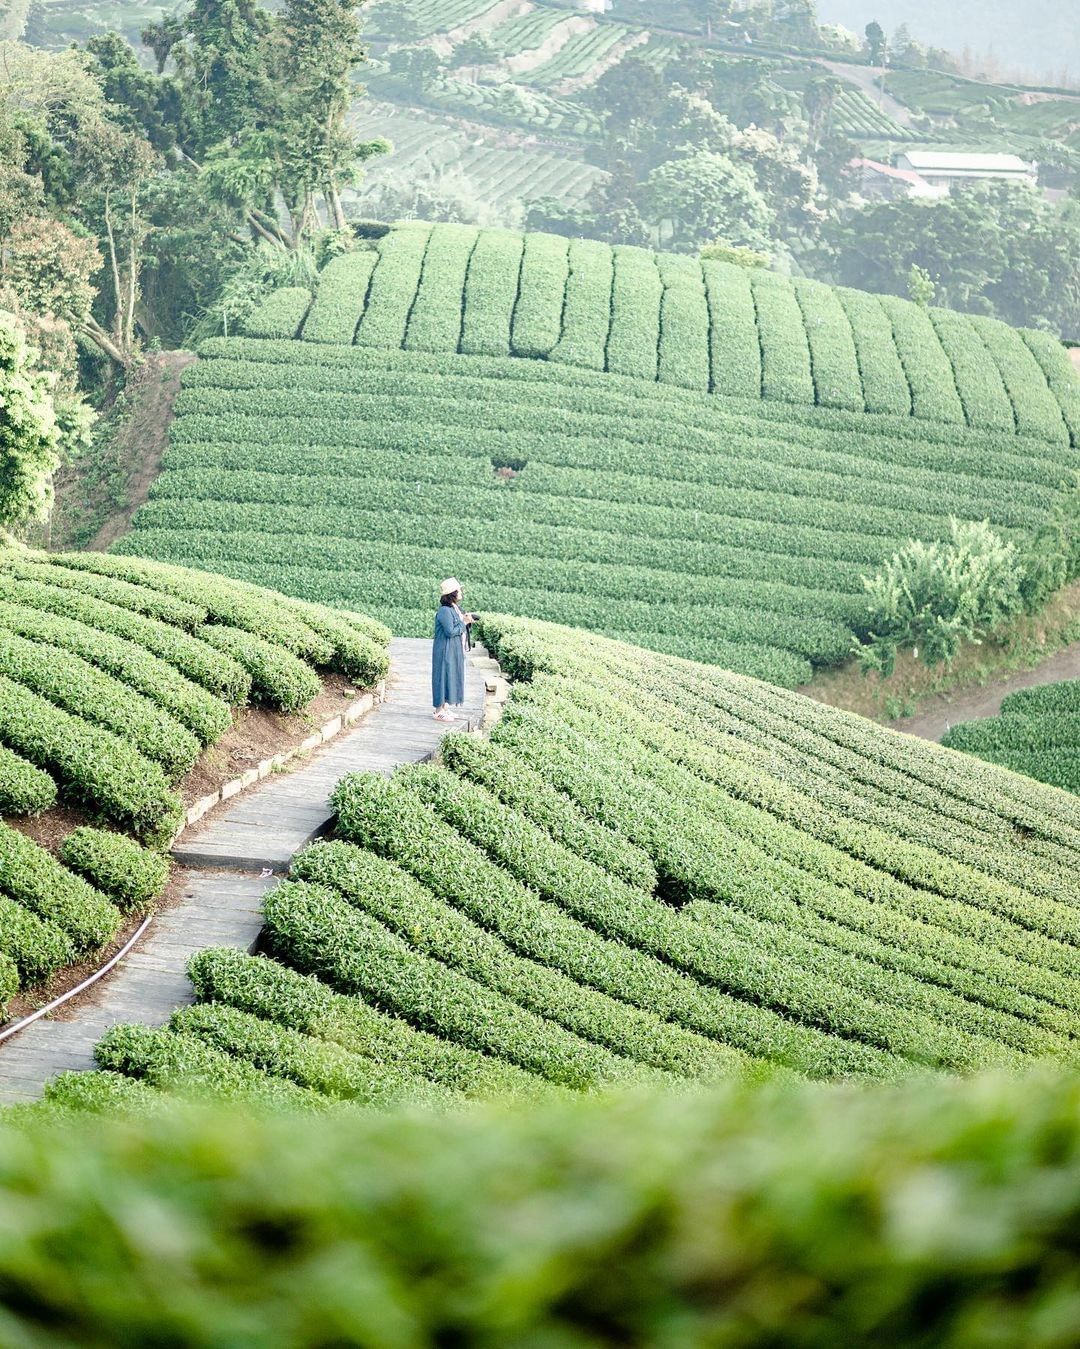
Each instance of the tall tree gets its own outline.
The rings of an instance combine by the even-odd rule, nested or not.
[[[281,151],[283,187],[292,216],[292,240],[304,240],[318,222],[314,205],[315,193],[322,192],[335,227],[344,229],[346,222],[340,189],[356,181],[363,161],[390,148],[385,140],[362,142],[347,129],[347,114],[358,90],[351,77],[366,57],[356,5],[350,0],[287,0],[279,25],[280,57],[275,74],[282,93]]]
[[[58,464],[56,423],[45,375],[35,372],[32,353],[28,350],[24,334],[13,315],[0,310],[0,527],[15,526],[45,515],[51,502],[51,475]]]

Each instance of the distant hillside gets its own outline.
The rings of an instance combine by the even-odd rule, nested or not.
[[[1021,5],[1012,0],[955,0],[944,6],[937,0],[818,0],[818,11],[822,22],[841,23],[861,34],[869,21],[877,19],[889,32],[906,23],[916,40],[960,52],[966,48],[979,56],[991,52],[1003,66],[1025,68],[1044,79],[1056,78],[1063,68],[1080,78],[1080,0],[1031,0]]]

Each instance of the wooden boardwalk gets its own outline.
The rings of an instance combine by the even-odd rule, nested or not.
[[[447,730],[479,725],[484,709],[485,679],[482,660],[468,666],[464,719],[454,724],[433,721],[430,704],[430,641],[394,638],[385,699],[355,727],[283,775],[269,778],[208,816],[204,823],[184,833],[173,854],[185,870],[182,902],[155,918],[138,948],[77,1003],[58,1012],[64,1019],[41,1019],[0,1046],[0,1105],[38,1098],[46,1082],[62,1071],[93,1068],[93,1046],[108,1027],[123,1021],[162,1025],[176,1008],[193,1000],[185,969],[190,954],[209,945],[224,945],[253,950],[260,934],[262,897],[288,867],[292,854],[329,828],[333,818],[328,799],[338,780],[347,773],[367,770],[389,775],[397,764],[429,759]]]

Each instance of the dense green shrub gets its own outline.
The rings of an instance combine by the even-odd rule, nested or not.
[[[986,523],[953,522],[951,543],[943,544],[912,540],[885,565],[881,572],[866,581],[870,607],[866,625],[872,636],[868,645],[859,649],[865,665],[891,674],[898,649],[911,647],[927,666],[951,662],[962,641],[978,641],[984,634],[1025,607],[1021,588],[1023,570],[1017,548],[996,535]]]
[[[143,837],[167,842],[184,816],[181,801],[171,790],[165,773],[114,733],[98,728],[64,711],[0,674],[0,740],[54,777],[68,798],[102,812],[113,821]]]
[[[296,337],[299,333],[312,302],[312,293],[305,287],[282,287],[270,293],[243,321],[243,333],[254,338],[283,339]],[[308,334],[305,327],[305,334],[309,340],[319,340],[314,333]],[[346,337],[333,339],[351,341],[352,333],[351,329]]]
[[[0,744],[0,815],[31,815],[39,813],[53,805],[56,799],[56,787],[51,778],[44,772],[6,747]]]
[[[582,1089],[606,1083],[657,1080],[657,1074],[590,1042],[424,954],[376,920],[358,910],[332,890],[309,883],[288,882],[269,891],[265,903],[267,938],[274,953],[302,972],[316,974],[340,992],[363,996],[420,1027],[473,1049],[496,1056],[554,1082]]]
[[[122,835],[85,826],[76,829],[65,838],[59,850],[59,856],[66,865],[109,896],[124,910],[141,910],[149,907],[163,894],[169,875],[169,861],[165,856],[141,847]]]
[[[53,922],[40,918],[30,909],[16,902],[0,892],[0,952],[16,966],[22,985],[40,983],[61,966],[71,963],[75,959],[76,950],[71,938]]]
[[[398,1064],[409,1072],[440,1083],[470,1097],[512,1096],[533,1099],[550,1096],[557,1090],[541,1078],[533,1076],[505,1060],[492,1057],[420,1029],[355,997],[335,993],[324,983],[261,957],[252,957],[230,947],[200,951],[189,963],[189,975],[200,1000],[225,1004],[323,1040],[381,1063]]]
[[[1066,680],[1012,693],[1004,699],[998,716],[964,723],[951,727],[941,741],[945,746],[977,755],[983,759],[1028,775],[1040,781],[1080,794],[1080,680]]]
[[[72,940],[79,955],[106,943],[120,927],[121,913],[109,899],[84,880],[68,871],[49,852],[9,826],[0,823],[0,890],[39,917],[61,929]]]
[[[112,1026],[95,1046],[95,1057],[100,1067],[145,1081],[149,1085],[183,1096],[225,1102],[259,1111],[317,1112],[326,1108],[330,1100],[286,1079],[272,1076],[187,1032],[130,1024]]]
[[[949,517],[990,520],[999,531],[1036,530],[1053,508],[1071,455],[1062,444],[919,420],[749,399],[717,399],[706,392],[550,361],[239,339],[209,346],[184,383],[164,474],[121,549],[206,565],[338,606],[371,606],[406,635],[429,632],[432,573],[461,574],[477,609],[526,612],[791,684],[807,679],[810,665],[841,660],[867,622],[861,576],[882,566],[912,532],[929,541],[949,537]],[[659,262],[643,250],[616,250],[610,273],[595,251],[575,254],[575,281],[498,310],[491,322],[549,325],[553,343],[603,342],[581,297],[607,285],[616,308],[632,284],[637,298],[656,281],[655,328],[614,323],[606,337],[626,369],[645,359],[642,332],[660,336],[660,308],[667,293],[673,332],[699,329],[706,305],[714,326],[724,303],[720,278],[736,277],[731,323],[755,321],[748,272],[715,264]],[[735,375],[737,350],[702,339],[669,344],[665,362],[683,361],[686,385]],[[830,356],[818,342],[819,369],[865,380],[850,359],[852,327],[831,289],[811,290],[849,334]],[[505,278],[512,270],[516,236],[476,231],[465,286],[485,242]],[[569,266],[569,243],[535,235],[541,242],[518,254],[522,267]],[[901,369],[884,309],[875,299],[880,348],[878,381]],[[524,466],[511,483],[492,471],[506,461]],[[790,284],[774,276],[768,285],[799,307]],[[761,382],[757,342],[746,378]],[[469,234],[457,232],[455,246],[458,266]]]
[[[1076,1079],[1040,1075],[950,1083],[918,1082],[873,1093],[814,1088],[782,1093],[733,1088],[693,1098],[586,1099],[534,1111],[259,1121],[228,1111],[136,1114],[141,1104],[124,1093],[125,1119],[4,1131],[3,1184],[23,1219],[10,1227],[0,1258],[12,1333],[30,1342],[136,1343],[157,1340],[420,1345],[455,1340],[479,1343],[748,1345],[933,1344],[942,1348],[1062,1346],[1071,1342],[1074,1243],[1080,1194],[1079,1100]],[[171,1240],[168,1277],[161,1271],[160,1232]],[[109,1081],[87,1103],[119,1094]]]

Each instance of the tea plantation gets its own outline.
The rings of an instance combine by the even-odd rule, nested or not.
[[[1041,525],[1080,459],[1080,389],[1062,348],[1048,337],[909,303],[641,249],[452,225],[406,226],[328,264],[313,304],[307,290],[280,292],[248,322],[256,338],[211,339],[186,375],[162,475],[121,550],[209,568],[314,600],[369,610],[404,635],[428,635],[432,576],[460,575],[474,609],[531,614],[794,686],[846,656],[865,623],[865,577],[910,537],[944,538],[951,518],[987,520],[1019,540]]]
[[[950,728],[942,743],[1080,795],[1080,681],[1068,680],[1057,683],[1018,691],[1004,698],[999,717],[976,720]]]
[[[440,763],[345,778],[336,791],[337,838],[311,846],[265,900],[264,956],[211,948],[190,966],[200,1003],[177,1012],[168,1027],[114,1026],[96,1049],[104,1076],[62,1080],[50,1090],[53,1103],[97,1106],[134,1099],[128,1079],[167,1091],[318,1110],[335,1101],[439,1107],[499,1094],[530,1100],[579,1089],[793,1077],[892,1080],[915,1072],[1021,1068],[1038,1058],[1076,1065],[1080,1051],[1079,807],[1069,797],[760,683],[534,621],[489,619],[484,635],[517,682],[508,709],[487,740],[459,733],[445,739]]]
[[[252,702],[290,713],[302,709],[321,689],[320,671],[337,671],[366,686],[385,674],[387,630],[371,620],[273,595],[251,586],[155,563],[88,553],[48,555],[12,547],[0,549],[0,817],[35,816],[60,802],[111,828],[78,827],[61,843],[57,856],[0,819],[0,1008],[21,985],[34,985],[114,938],[126,913],[147,909],[163,888],[169,867],[159,847],[168,843],[184,816],[177,783],[233,723],[233,709]]]

